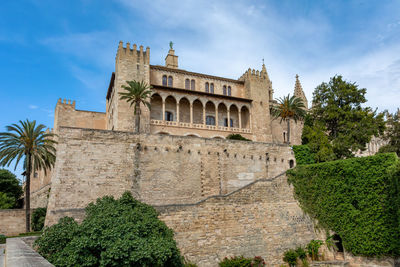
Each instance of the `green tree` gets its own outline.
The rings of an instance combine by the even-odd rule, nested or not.
[[[55,146],[56,142],[53,138],[54,134],[46,132],[44,124],[36,125],[36,121],[19,121],[19,125],[15,124],[6,127],[8,132],[0,132],[0,166],[8,166],[15,161],[15,169],[22,158],[26,175],[25,192],[26,220],[26,231],[30,232],[30,183],[31,173],[40,170],[44,170],[44,172],[53,167],[55,162]]]
[[[290,93],[289,95],[278,99],[278,105],[272,106],[271,113],[274,119],[280,118],[282,123],[282,121],[287,121],[287,143],[290,144],[290,120],[294,120],[297,123],[298,120],[302,120],[306,115],[306,109],[304,103],[302,99],[295,96],[294,95],[290,97]]]
[[[19,181],[15,175],[9,171],[5,169],[0,169],[0,193],[3,193],[4,195],[0,197],[2,203],[8,203],[6,208],[0,204],[0,208],[4,209],[9,208],[17,208],[18,206],[18,201],[22,194],[22,186],[21,186]]]
[[[141,109],[140,105],[141,103],[146,106],[150,109],[150,103],[148,100],[151,96],[152,91],[150,90],[152,87],[148,85],[143,81],[139,82],[134,80],[132,81],[127,81],[128,86],[124,85],[122,87],[126,92],[120,92],[120,100],[126,100],[130,105],[130,106],[134,105],[135,123],[135,132],[139,134],[140,128],[140,121]]]
[[[320,135],[321,131],[326,133],[334,153],[337,158],[345,158],[353,156],[353,152],[365,150],[366,144],[370,141],[372,136],[378,136],[383,133],[385,126],[383,118],[383,113],[378,114],[369,107],[360,106],[367,101],[365,97],[366,92],[365,88],[359,89],[357,84],[343,80],[342,76],[335,76],[327,83],[323,83],[317,86],[313,94],[313,105],[311,113],[312,122],[312,126]]]
[[[129,192],[125,192],[119,200],[109,196],[97,199],[96,203],[89,204],[86,208],[86,217],[79,226],[72,218],[65,217],[61,219],[59,223],[45,229],[42,235],[35,244],[39,253],[56,266],[145,266],[152,267],[171,266],[178,267],[183,266],[182,259],[173,237],[173,232],[167,227],[165,223],[158,219],[158,213],[153,207],[135,200]]]
[[[387,128],[384,135],[384,139],[388,141],[387,145],[383,146],[379,149],[379,153],[395,152],[400,158],[400,109],[398,109],[396,113],[392,114],[387,113]]]

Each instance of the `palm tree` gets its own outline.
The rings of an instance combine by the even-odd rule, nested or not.
[[[293,119],[297,123],[298,120],[302,120],[306,114],[306,108],[302,99],[295,96],[294,95],[290,97],[290,93],[289,95],[278,99],[278,105],[271,107],[271,113],[274,119],[281,117],[281,121],[287,121],[287,143],[290,144],[290,120]]]
[[[120,99],[123,100],[125,99],[131,105],[135,104],[134,108],[135,120],[135,132],[139,134],[140,126],[140,117],[141,111],[140,104],[142,103],[150,109],[150,104],[148,101],[151,95],[152,91],[150,89],[153,87],[148,85],[143,81],[139,82],[134,80],[132,81],[127,81],[128,86],[124,85],[121,87],[127,91],[123,92],[120,92]]]
[[[15,161],[15,169],[22,158],[23,160],[26,179],[25,190],[26,220],[26,231],[30,232],[30,183],[31,173],[36,171],[43,170],[45,173],[54,166],[56,156],[55,155],[56,150],[54,145],[58,142],[53,140],[54,134],[46,132],[44,124],[36,125],[36,121],[29,121],[28,119],[25,121],[19,121],[19,124],[14,124],[6,127],[8,132],[0,132],[0,166],[8,166]]]

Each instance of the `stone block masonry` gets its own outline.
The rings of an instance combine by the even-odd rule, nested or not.
[[[3,210],[0,210],[0,234],[2,234],[8,236],[17,235],[21,233],[26,233],[26,228],[25,230],[26,224],[25,209],[7,209]],[[31,210],[31,215],[33,211],[34,210]]]

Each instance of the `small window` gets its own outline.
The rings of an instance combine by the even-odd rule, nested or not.
[[[209,84],[207,81],[205,84],[205,92],[207,92],[208,94],[209,90]]]
[[[190,87],[190,81],[191,80],[187,79],[185,81],[185,89],[188,89],[189,91]]]
[[[224,127],[228,127],[228,120],[226,117],[224,120]],[[233,127],[233,119],[230,119],[230,127]]]
[[[223,87],[223,95],[226,95],[227,93],[227,89],[225,84]]]
[[[165,74],[162,78],[162,84],[163,86],[167,86],[167,77]]]
[[[283,132],[283,141],[286,142],[286,132]]]
[[[289,163],[289,167],[292,168],[294,167],[294,160],[290,160]]]
[[[168,111],[165,111],[165,120],[168,121],[173,121],[173,113]]]
[[[231,86],[228,86],[228,96],[231,96]]]
[[[191,82],[191,90],[195,90],[195,80],[192,79]]]
[[[215,125],[215,117],[213,116],[206,116],[206,125]]]
[[[210,85],[210,93],[214,93],[214,85],[212,82]]]
[[[34,174],[34,178],[37,178],[38,177],[38,173],[36,171]]]
[[[169,76],[168,79],[168,86],[171,87],[173,86],[173,80],[172,76]]]

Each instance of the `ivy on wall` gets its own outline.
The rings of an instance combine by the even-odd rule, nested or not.
[[[293,145],[292,147],[295,155],[296,161],[297,164],[299,165],[310,164],[315,163],[314,156],[314,155],[311,151],[310,147],[307,145]]]
[[[287,171],[289,183],[293,184],[296,197],[302,208],[311,218],[316,219],[322,228],[336,232],[342,239],[344,248],[355,255],[372,256],[400,256],[400,188],[399,184],[400,178],[400,166],[399,159],[394,152],[367,157],[347,159],[307,165],[299,165],[295,168]]]

